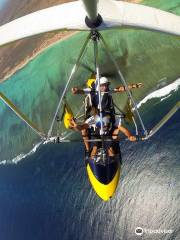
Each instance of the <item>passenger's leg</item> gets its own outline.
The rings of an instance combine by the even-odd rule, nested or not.
[[[88,129],[83,129],[81,132],[83,140],[84,140],[85,147],[87,152],[91,151],[90,150],[90,144],[88,140],[89,140],[88,131]]]
[[[108,148],[108,156],[110,157],[114,157],[115,155],[114,151],[112,147]]]
[[[119,130],[117,127],[113,132],[112,135],[112,139],[114,139],[114,140],[118,138]]]
[[[97,154],[97,151],[98,149],[96,145],[94,145],[92,149],[90,157],[91,157],[92,160]]]

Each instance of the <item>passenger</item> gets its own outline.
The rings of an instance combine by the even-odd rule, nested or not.
[[[96,114],[89,119],[84,123],[82,124],[77,124],[72,118],[71,123],[71,128],[78,131],[81,131],[85,146],[86,150],[86,155],[90,155],[92,159],[97,153],[97,151],[99,147],[102,142],[98,140],[99,139],[101,140],[100,130],[101,128],[101,123],[99,115]],[[103,126],[103,137],[105,140],[106,147],[108,150],[108,155],[113,157],[116,153],[115,148],[117,149],[118,137],[119,132],[121,132],[126,136],[127,136],[130,141],[136,141],[136,137],[132,135],[129,131],[129,130],[122,126],[120,122],[118,121],[113,122],[110,115],[105,115],[102,120]],[[91,138],[92,140],[98,139],[96,141],[92,142],[92,151],[89,150],[91,150],[89,140],[90,138],[88,134],[87,136],[87,130],[90,129],[91,133]]]
[[[136,141],[136,137],[131,134],[128,129],[122,126],[121,123],[118,118],[116,120],[114,124],[113,122],[110,115],[107,115],[103,117],[103,135],[105,147],[108,151],[108,156],[114,157],[118,152],[119,146],[119,137],[118,139],[119,132],[121,132],[131,141]],[[100,139],[100,135],[101,123],[100,118],[99,116],[95,118],[95,125],[96,123],[95,132],[95,137],[97,140],[99,136]],[[97,155],[97,152],[101,142],[96,141],[91,145],[93,145],[92,150],[90,155],[91,157],[92,158]]]

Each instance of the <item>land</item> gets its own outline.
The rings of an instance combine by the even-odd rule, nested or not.
[[[15,43],[5,46],[0,49],[0,82],[4,81],[14,74],[17,71],[22,68],[31,60],[44,50],[46,48],[52,45],[61,40],[63,40],[71,36],[77,32],[72,31],[64,32],[58,32],[42,34],[39,36],[35,36],[28,39],[20,40]],[[19,17],[23,16],[32,12],[56,5],[68,2],[71,2],[71,0],[48,0],[50,1],[44,0],[31,0],[33,1],[23,0],[23,4],[21,0],[9,0],[7,5],[0,11],[0,26]],[[143,0],[129,0],[126,2],[131,2],[138,3]],[[18,7],[21,6],[21,8]]]

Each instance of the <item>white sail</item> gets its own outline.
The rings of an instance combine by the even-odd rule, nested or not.
[[[19,18],[0,27],[0,46],[23,38],[47,32],[59,30],[89,30],[85,23],[85,18],[87,14],[83,4],[81,1],[74,1],[76,2],[67,3],[52,7],[32,13],[23,17]],[[153,8],[145,6],[138,4],[129,3],[120,1],[108,0],[98,0],[98,13],[103,17],[103,23],[96,29],[101,30],[112,28],[118,28],[122,26],[134,27],[141,28],[154,31],[158,31],[162,32],[176,35],[180,36],[180,17],[174,14]],[[86,10],[88,6],[87,4]]]
[[[167,12],[157,9],[138,4],[131,3],[119,1],[108,0],[100,0],[99,11],[103,18],[104,22],[104,27],[108,28],[124,26],[132,27],[141,28],[154,31],[158,31],[171,34],[180,36],[180,16]]]
[[[55,6],[38,11],[19,18],[12,21],[0,27],[0,45],[2,45],[27,37],[47,32],[59,30],[78,30],[87,29],[84,21],[86,13],[81,2],[73,2]]]

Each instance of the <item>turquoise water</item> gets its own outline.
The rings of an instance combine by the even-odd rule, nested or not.
[[[76,35],[67,40],[58,43],[44,51],[22,69],[6,81],[0,85],[0,90],[9,98],[31,119],[41,128],[47,133],[61,93],[82,46],[88,34],[83,32]],[[160,85],[165,85],[173,81],[179,77],[180,47],[180,43],[179,38],[163,34],[150,32],[142,30],[123,29],[118,31],[112,30],[103,32],[102,34],[119,64],[124,75],[128,83],[142,82],[144,85],[143,89],[134,91],[133,94],[137,102]],[[38,137],[0,101],[0,117],[1,121],[0,136],[0,141],[1,145],[0,152],[1,159],[8,159],[13,157],[17,154],[28,151],[34,143],[39,142]],[[91,72],[82,66],[84,64],[94,70],[93,61],[93,46],[90,42],[88,47],[81,61],[81,65],[77,74],[70,87],[75,86],[83,87]],[[100,70],[102,74],[112,74],[112,87],[121,84],[113,65],[107,56],[101,43],[99,47],[99,58]],[[179,14],[180,10],[179,1],[166,2],[162,1],[145,1],[144,4],[155,6]],[[68,90],[68,100],[74,112],[78,110],[82,100],[81,98],[72,96]],[[122,109],[126,104],[126,94],[122,94],[114,96],[116,102]]]
[[[77,57],[81,47],[86,38],[87,33],[80,33],[47,49],[9,79],[0,85],[0,90],[9,98],[42,129],[47,132],[59,98],[65,83],[67,80],[71,69]],[[143,31],[129,30],[122,30],[118,31],[113,31],[103,32],[104,37],[108,43],[114,55],[119,63],[128,83],[140,82],[144,83],[144,89],[134,91],[133,95],[137,101],[143,98],[146,94],[155,89],[159,83],[166,84],[174,80],[179,76],[180,46],[180,41],[175,37]],[[1,119],[0,140],[2,148],[0,152],[1,158],[6,159],[14,156],[15,153],[26,152],[38,139],[34,133],[23,123],[1,102],[0,113]],[[111,72],[114,76],[112,86],[121,84],[111,62],[106,56],[101,47],[100,56],[101,73]],[[90,72],[81,65],[75,79],[70,87],[75,86],[85,86],[85,80],[90,76]],[[93,69],[93,61],[92,44],[90,43],[82,62]],[[69,94],[69,102],[77,102],[71,106],[75,113],[79,107],[80,99]],[[123,107],[125,103],[126,95],[122,94],[115,97],[116,101]],[[71,47],[76,45],[76,48]]]
[[[17,164],[12,164],[0,165],[0,235],[3,240],[49,240],[50,237],[53,240],[67,240],[71,239],[76,240],[99,240],[138,240],[139,236],[135,235],[135,227],[141,227],[144,229],[151,229],[172,230],[172,234],[152,234],[144,233],[142,239],[147,240],[178,240],[180,236],[178,211],[179,207],[179,187],[180,178],[179,174],[180,136],[180,110],[174,116],[153,138],[145,142],[127,143],[129,142],[121,142],[122,160],[122,171],[119,185],[114,198],[108,203],[102,202],[92,189],[88,180],[83,159],[83,147],[77,143],[67,144],[50,144],[40,147],[35,154],[28,157]],[[161,103],[159,98],[153,99],[147,102],[144,106],[147,111],[155,110],[156,114],[155,119],[159,120],[162,110],[172,105],[179,100],[180,91],[177,91]],[[154,116],[149,115],[149,127],[153,126]]]
[[[179,204],[179,185],[180,179],[179,175],[180,137],[180,112],[176,113],[172,119],[151,139],[146,142],[139,142],[133,143],[121,142],[122,160],[122,173],[119,185],[114,198],[108,203],[102,202],[91,188],[86,175],[83,159],[83,146],[78,143],[69,144],[49,144],[41,146],[35,153],[21,160],[17,165],[12,163],[11,159],[23,152],[27,153],[35,143],[39,142],[39,138],[0,101],[0,160],[10,160],[0,167],[0,240],[50,240],[67,240],[71,239],[76,240],[135,240],[140,238],[134,234],[136,226],[148,229],[172,229],[172,234],[144,234],[142,240],[180,240],[180,234],[178,226],[180,221],[178,214]],[[40,127],[47,132],[62,89],[69,76],[69,72],[73,65],[87,34],[80,33],[47,49],[7,81],[0,85],[0,90],[7,96]],[[124,30],[103,32],[103,34],[119,64],[128,82],[144,82],[144,88],[132,93],[138,102],[149,93],[170,83],[179,77],[180,47],[180,42],[178,38],[162,34],[143,31],[122,29]],[[159,98],[153,98],[143,105],[141,111],[147,127],[151,129],[174,105],[180,98],[180,89],[161,102]],[[120,84],[112,65],[102,49],[100,56],[101,73],[113,73],[112,85]],[[153,5],[180,14],[179,1],[159,1],[151,0],[144,3],[148,5]],[[72,85],[83,86],[84,82],[89,76],[90,72],[81,66]],[[93,68],[92,59],[92,46],[90,45],[82,62]],[[80,99],[69,94],[68,98],[75,112],[79,107]],[[120,102],[123,108],[125,101],[125,94],[116,97],[116,101]]]

